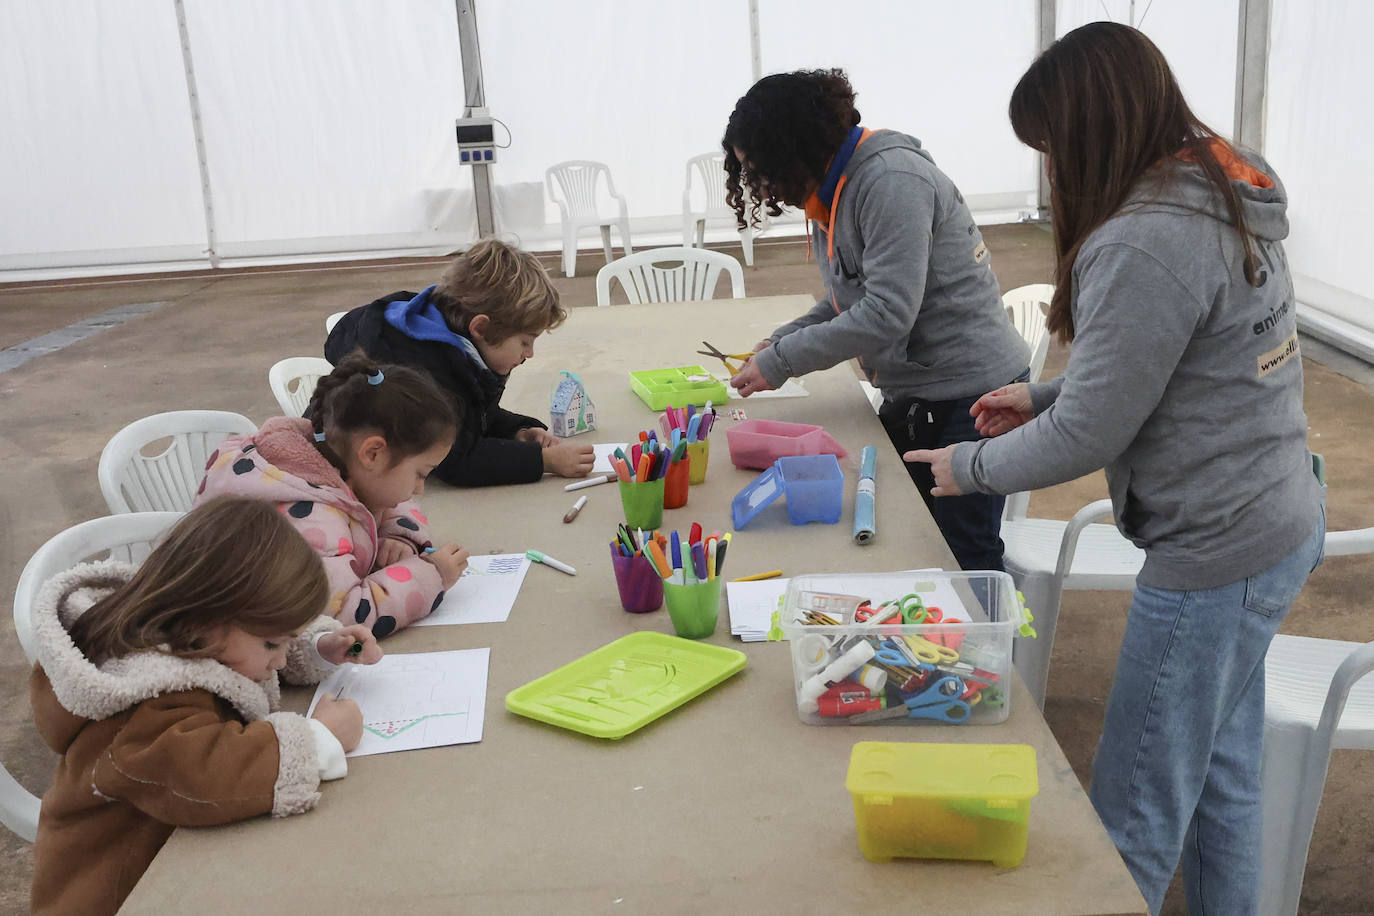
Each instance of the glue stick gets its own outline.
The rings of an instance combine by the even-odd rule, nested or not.
[[[888,676],[887,672],[872,665],[864,665],[859,671],[856,679],[874,695],[881,695],[886,684]]]
[[[812,633],[803,636],[796,642],[796,652],[800,663],[808,674],[818,672],[834,660],[835,654],[831,646],[830,640],[819,634]]]
[[[798,707],[803,714],[816,714],[818,710],[817,700],[831,684],[842,680],[862,667],[875,656],[875,648],[871,643],[864,641],[854,645],[832,662],[823,670],[807,679],[798,690]]]

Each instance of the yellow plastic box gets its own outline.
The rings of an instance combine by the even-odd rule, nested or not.
[[[876,742],[857,742],[852,751],[845,787],[852,795],[860,851],[871,862],[887,862],[896,857],[986,860],[1006,869],[1020,864],[1026,852],[1030,801],[1038,792],[1035,751],[1028,745],[1010,744],[994,745]]]

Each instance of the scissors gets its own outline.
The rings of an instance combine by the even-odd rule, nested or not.
[[[901,705],[863,713],[848,718],[851,723],[859,724],[893,718],[926,718],[938,721],[957,723],[967,720],[971,712],[971,705],[958,697],[966,691],[960,679],[951,676],[942,678],[920,693],[905,699]]]
[[[709,356],[719,359],[733,378],[743,367],[743,363],[753,357],[753,353],[735,354],[723,353],[708,342],[702,341],[703,346],[709,349],[701,351],[695,351],[700,355]],[[741,361],[740,367],[736,367],[729,361],[733,359]]]
[[[903,638],[916,657],[922,661],[934,665],[948,664],[958,661],[959,655],[957,651],[946,646],[934,643],[920,636],[904,636]]]
[[[894,667],[906,669],[918,669],[922,667],[919,662],[913,666],[911,658],[890,641],[884,640],[875,651],[874,659],[883,664]]]
[[[902,620],[905,624],[938,623],[943,619],[942,612],[937,608],[927,608],[921,598],[914,592],[888,604],[895,604],[899,607]]]

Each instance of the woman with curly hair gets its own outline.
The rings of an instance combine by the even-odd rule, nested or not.
[[[853,89],[840,69],[773,74],[757,82],[736,104],[723,138],[728,198],[741,226],[758,223],[760,208],[777,217],[783,204],[803,208],[812,231],[812,245],[828,294],[800,318],[775,330],[731,383],[745,395],[779,386],[785,381],[857,357],[869,381],[884,394],[880,417],[898,453],[979,439],[968,410],[979,395],[1027,376],[1029,350],[1007,318],[984,243],[961,194],[915,137],[861,127]],[[1004,497],[979,493],[936,499],[928,466],[912,464],[907,469],[962,568],[1001,570],[1003,546],[999,534]]]

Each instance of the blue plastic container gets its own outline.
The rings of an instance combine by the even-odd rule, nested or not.
[[[844,476],[836,456],[831,454],[779,457],[773,465],[736,495],[731,506],[733,524],[736,529],[742,528],[780,495],[785,495],[787,512],[791,522],[797,525],[818,521],[829,524],[838,523],[842,512]]]

